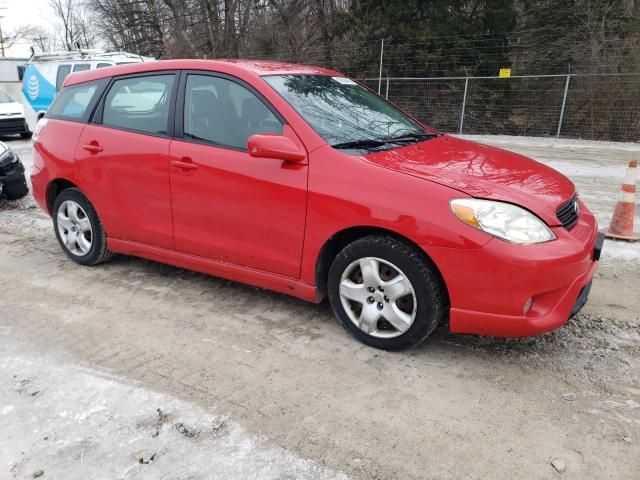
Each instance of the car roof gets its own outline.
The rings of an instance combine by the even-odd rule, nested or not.
[[[249,75],[257,76],[295,74],[339,76],[344,76],[339,72],[321,67],[273,61],[236,59],[210,60],[181,59],[179,60],[164,60],[130,64],[103,68],[73,73],[66,77],[64,84],[66,86],[114,76],[165,70],[197,70],[214,71],[238,76]]]

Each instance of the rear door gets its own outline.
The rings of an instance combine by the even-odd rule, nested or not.
[[[127,240],[169,249],[174,247],[173,241],[168,157],[173,114],[172,100],[177,82],[177,73],[170,71],[118,77],[112,81],[98,106],[92,122],[83,129],[76,151],[76,162],[79,175],[91,189],[89,197],[99,213],[109,236],[121,240]]]
[[[72,162],[79,139],[94,108],[108,82],[107,80],[99,80],[71,86],[66,88],[58,95],[47,113],[39,136],[34,137],[34,170],[48,169],[46,176],[49,180],[59,178],[72,179],[74,175],[74,163]],[[43,184],[42,188],[43,194],[45,189]]]

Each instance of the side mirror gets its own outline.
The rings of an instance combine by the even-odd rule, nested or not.
[[[248,152],[252,157],[269,158],[277,159],[297,163],[305,162],[306,157],[306,153],[295,143],[287,137],[280,135],[256,134],[248,138]]]

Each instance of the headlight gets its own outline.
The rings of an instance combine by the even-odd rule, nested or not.
[[[5,167],[18,161],[18,157],[15,155],[13,151],[7,148],[0,156],[0,167]]]
[[[546,224],[533,214],[523,208],[507,203],[495,201],[475,199],[453,199],[450,204],[453,213],[464,222],[487,233],[507,241],[519,244],[532,244],[546,242],[557,238]]]

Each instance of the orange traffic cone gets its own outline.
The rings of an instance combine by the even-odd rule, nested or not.
[[[635,199],[637,168],[637,160],[631,160],[629,164],[614,213],[608,230],[604,231],[606,237],[625,240],[634,241],[640,240],[640,232],[634,232]]]

